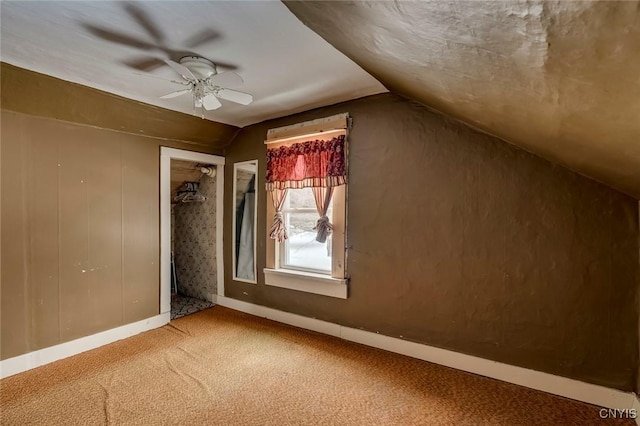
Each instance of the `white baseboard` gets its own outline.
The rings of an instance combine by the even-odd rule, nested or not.
[[[337,337],[341,337],[340,332],[341,327],[340,325],[282,311],[257,305],[218,295],[217,298],[217,304],[222,306],[279,322]]]
[[[635,394],[575,380],[525,368],[506,364],[456,352],[357,329],[294,314],[221,296],[217,296],[217,303],[222,306],[279,322],[337,337],[350,341],[423,360],[437,364],[511,383],[607,408],[630,409],[638,404]]]
[[[493,361],[366,331],[346,327],[333,323],[286,312],[217,295],[213,302],[222,306],[279,322],[325,334],[434,363],[569,398],[607,408],[626,409],[634,408],[640,416],[640,402],[635,394],[591,384],[559,376]],[[12,358],[0,361],[0,378],[4,378],[126,338],[167,324],[170,320],[170,313],[165,313],[147,319]],[[640,426],[640,419],[636,418],[636,422]]]
[[[153,317],[81,338],[4,360],[0,362],[0,379],[14,375],[52,362],[78,354],[143,332],[157,328],[169,323],[170,319],[170,313],[165,313]]]

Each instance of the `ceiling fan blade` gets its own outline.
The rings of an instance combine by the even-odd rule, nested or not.
[[[126,65],[131,68],[136,69],[142,71],[151,71],[165,65],[164,61],[156,58],[141,58],[139,59],[134,59],[122,62]]]
[[[220,102],[213,93],[210,93],[205,96],[202,100],[202,105],[205,109],[206,110],[214,110],[219,108],[223,105]]]
[[[156,46],[152,44],[121,33],[119,33],[106,29],[101,28],[90,24],[83,24],[84,27],[93,35],[108,41],[144,50],[156,49]]]
[[[163,43],[164,39],[164,34],[158,28],[145,12],[145,11],[133,4],[126,4],[125,10],[134,18],[136,22],[148,32],[156,42]]]
[[[134,73],[134,74],[142,76],[147,77],[158,79],[160,80],[169,82],[182,85],[190,85],[192,84],[186,81],[181,81],[169,79],[162,77],[156,76],[151,74],[141,73],[136,73],[138,72]]]
[[[211,61],[215,63],[218,69],[219,70],[223,69],[221,70],[229,71],[238,69],[239,67],[233,64],[228,63],[226,62],[222,62],[214,59],[210,59]]]
[[[241,76],[234,72],[222,72],[224,73],[219,73],[212,76],[208,79],[211,84],[222,87],[230,87],[239,86],[243,84],[244,82]]]
[[[188,68],[174,61],[167,59],[163,60],[175,71],[187,80],[192,81],[197,81],[197,79]]]
[[[222,88],[216,92],[216,96],[226,100],[234,102],[239,104],[246,105],[250,104],[253,100],[253,97],[249,94],[230,89],[226,89]]]
[[[160,95],[160,99],[168,99],[172,98],[191,92],[191,89],[184,89],[182,90],[177,91],[161,96]]]
[[[217,39],[221,36],[219,33],[211,29],[206,29],[193,35],[184,41],[183,45],[189,48],[193,48],[197,47],[201,45]]]

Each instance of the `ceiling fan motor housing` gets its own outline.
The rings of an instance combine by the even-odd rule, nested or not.
[[[185,56],[180,59],[179,63],[189,69],[196,78],[204,80],[218,73],[217,72],[216,65],[212,62],[204,58],[193,56]]]

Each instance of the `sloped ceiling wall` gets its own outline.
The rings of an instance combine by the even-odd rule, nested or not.
[[[238,131],[238,127],[202,119],[194,115],[185,114],[131,100],[96,89],[17,67],[0,61],[0,72],[1,90],[0,103],[2,109],[35,116],[43,117],[106,129],[183,143],[195,150],[220,154]]]
[[[300,2],[289,1],[285,4],[300,20],[382,82],[391,90],[455,117],[528,150],[640,198],[640,4],[636,2],[476,2],[440,1],[428,2],[322,1]]]

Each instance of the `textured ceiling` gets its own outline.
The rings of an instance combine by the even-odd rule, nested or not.
[[[422,2],[379,2],[373,1],[307,2],[286,2],[287,7],[304,23],[382,82],[389,89],[453,116],[532,152],[640,198],[640,6],[638,2],[444,1]]]
[[[184,87],[149,76],[176,79],[178,75],[160,60],[167,59],[177,61],[184,55],[199,55],[218,63],[221,71],[234,70],[244,79],[244,85],[236,88],[254,95],[254,102],[247,107],[225,101],[222,108],[205,113],[205,118],[222,123],[241,126],[317,107],[386,91],[382,85],[353,62],[304,25],[279,1],[163,1],[141,2],[86,1],[1,1],[1,60],[6,63],[153,105],[189,114],[193,113],[193,99],[188,95],[170,99],[158,99],[162,95]],[[140,75],[131,65],[149,70]]]

